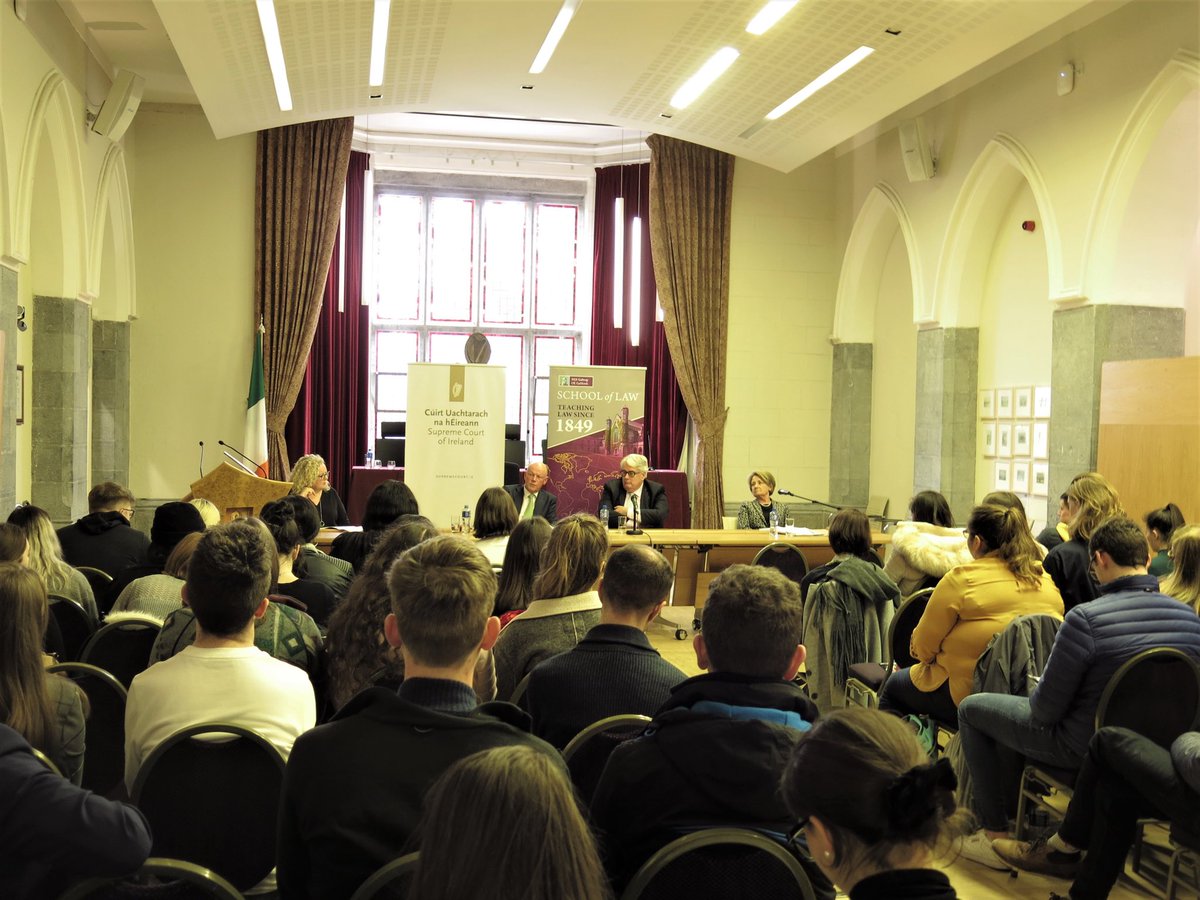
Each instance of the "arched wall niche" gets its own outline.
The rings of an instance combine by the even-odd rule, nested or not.
[[[96,318],[123,322],[136,313],[135,259],[130,191],[124,152],[118,144],[112,144],[106,153],[101,166],[90,235],[87,293],[96,299],[93,309]]]

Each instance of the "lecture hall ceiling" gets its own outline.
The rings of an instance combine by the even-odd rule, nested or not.
[[[279,110],[253,0],[59,0],[105,64],[138,71],[147,77],[146,101],[200,103],[217,138],[303,121],[346,115],[368,116],[372,127],[453,131],[453,117],[420,115],[430,113],[583,123],[614,126],[637,133],[658,132],[721,149],[786,172],[949,85],[1022,55],[1121,5],[1124,0],[803,0],[766,34],[756,37],[743,30],[765,0],[583,0],[545,72],[530,76],[528,68],[560,6],[560,0],[392,0],[384,85],[367,87],[373,5],[369,0],[275,0],[294,108],[285,114]],[[668,105],[674,91],[721,46],[733,46],[742,54],[720,80],[688,108],[675,111]],[[876,53],[780,119],[766,123],[765,114],[848,53],[865,44]],[[547,134],[564,126],[547,123]]]

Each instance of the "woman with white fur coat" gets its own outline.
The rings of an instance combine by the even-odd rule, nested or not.
[[[946,499],[937,491],[921,491],[910,500],[910,521],[898,522],[891,532],[891,548],[884,570],[899,586],[903,598],[920,589],[933,586],[954,567],[972,562],[963,529],[954,527],[953,517]]]

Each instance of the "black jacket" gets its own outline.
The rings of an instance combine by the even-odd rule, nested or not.
[[[1044,571],[1049,574],[1061,593],[1064,603],[1064,611],[1068,612],[1075,606],[1095,599],[1100,593],[1099,584],[1091,572],[1091,560],[1087,541],[1076,538],[1061,543],[1050,551],[1043,562]]]
[[[142,532],[132,528],[120,512],[112,510],[90,514],[57,531],[65,560],[72,565],[98,568],[112,576],[116,576],[128,568],[146,563],[149,538]]]
[[[927,869],[885,871],[868,877],[857,883],[849,893],[850,900],[956,900],[957,895],[945,874],[940,871]]]
[[[552,524],[556,523],[557,513],[557,499],[555,495],[543,489],[536,494],[534,506],[534,517],[543,517]],[[513,500],[519,515],[524,504],[524,484],[504,485],[504,489]]]
[[[669,505],[665,488],[662,484],[648,480],[643,481],[642,502],[638,515],[638,522],[641,527],[655,528],[666,527],[669,512]],[[597,509],[607,504],[611,510],[624,503],[625,491],[620,477],[605,482]],[[608,528],[614,528],[618,526],[617,516],[613,514],[609,517]]]

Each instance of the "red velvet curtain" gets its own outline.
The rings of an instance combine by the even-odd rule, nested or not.
[[[345,230],[339,228],[324,289],[322,308],[302,386],[285,432],[290,459],[312,452],[322,455],[329,469],[331,483],[344,498],[347,494],[351,467],[362,463],[367,447],[369,364],[369,307],[361,304],[364,204],[370,201],[364,195],[365,174],[369,167],[369,154],[352,151],[346,179]],[[339,280],[344,284],[344,312],[338,312]],[[345,244],[345,272],[341,272],[340,259],[343,240]]]
[[[651,256],[648,218],[650,211],[649,164],[597,168],[594,243],[591,365],[646,366],[646,453],[652,467],[676,469],[682,452],[688,413],[677,383],[662,324],[656,320],[656,288]],[[630,316],[629,283],[638,273],[629,273],[623,293],[623,329],[613,328],[613,267],[614,199],[624,197],[626,268],[630,266],[631,238],[630,221],[640,214],[642,221],[642,241],[640,343],[636,348],[630,342]]]

